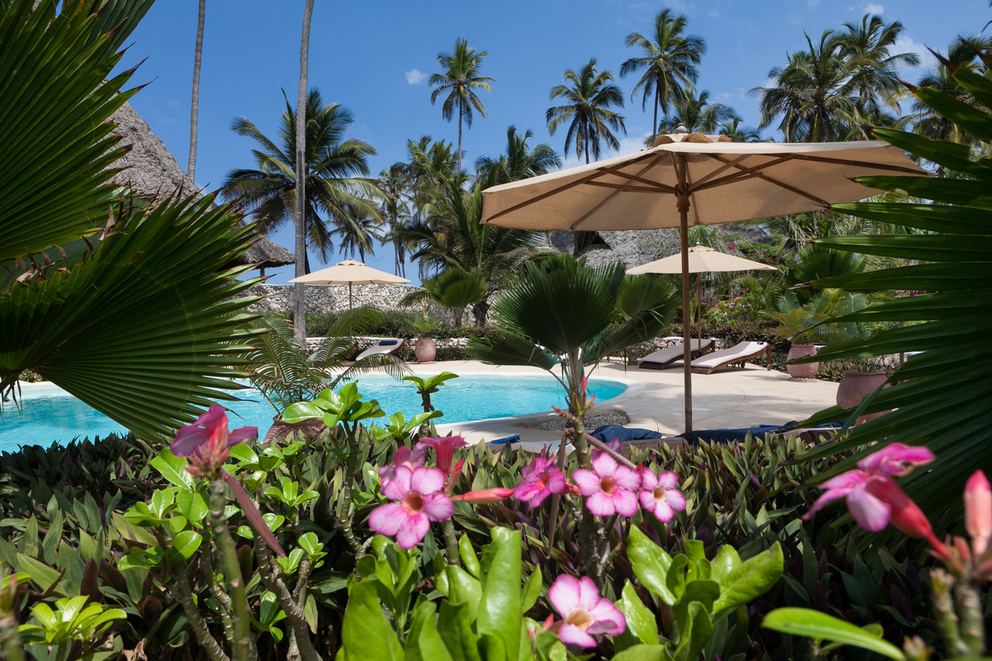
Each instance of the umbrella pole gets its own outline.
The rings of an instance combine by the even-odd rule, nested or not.
[[[701,277],[701,273],[697,273],[697,302],[696,309],[697,317],[696,321],[697,331],[697,341],[701,344]]]
[[[690,298],[688,240],[688,219],[689,201],[688,194],[680,192],[677,203],[680,214],[680,233],[682,264],[682,306],[684,381],[685,429],[685,437],[687,441],[692,442],[691,366]],[[681,167],[679,169],[679,188],[685,190],[685,156],[680,154]]]

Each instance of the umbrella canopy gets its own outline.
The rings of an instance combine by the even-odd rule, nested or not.
[[[862,199],[880,192],[857,184],[853,178],[866,175],[926,175],[898,148],[880,141],[826,143],[735,143],[724,137],[685,132],[684,128],[674,134],[658,136],[651,148],[631,154],[494,187],[483,191],[484,205],[482,222],[504,227],[535,230],[606,230],[680,228],[681,234],[686,434],[692,434],[690,352],[688,315],[689,279],[687,227],[691,225],[729,223],[825,209],[831,204]]]
[[[724,253],[709,247],[699,245],[688,248],[688,273],[728,272],[750,270],[778,270],[774,266]],[[630,275],[653,274],[676,274],[682,272],[682,257],[681,252],[667,257],[629,269],[625,272]],[[700,280],[697,276],[697,325],[701,323],[701,316],[699,312],[701,294],[700,289]],[[697,327],[697,337],[701,337],[701,332]]]
[[[349,308],[352,308],[352,284],[402,284],[409,283],[409,280],[368,266],[361,262],[354,260],[345,260],[333,266],[289,280],[290,283],[298,283],[316,285],[342,285],[347,284],[349,288]]]

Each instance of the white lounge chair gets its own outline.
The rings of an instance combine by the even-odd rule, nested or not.
[[[357,361],[372,355],[394,353],[400,349],[404,343],[404,339],[394,338],[380,338],[377,342],[360,353],[354,360]]]
[[[766,342],[754,341],[745,341],[727,349],[717,351],[693,360],[691,364],[692,371],[701,373],[710,374],[716,370],[728,366],[738,366],[743,369],[747,360],[756,358],[765,353],[767,369],[771,369],[771,345]]]
[[[684,357],[684,344],[681,343],[667,348],[658,350],[638,360],[638,368],[655,369],[659,370],[665,369]],[[715,339],[690,339],[691,358],[695,358],[715,348]]]

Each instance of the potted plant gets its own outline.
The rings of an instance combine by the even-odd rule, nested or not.
[[[438,321],[432,311],[426,310],[416,314],[411,324],[419,335],[415,342],[414,350],[418,363],[428,363],[434,361],[436,354],[436,342],[429,335],[438,325]]]

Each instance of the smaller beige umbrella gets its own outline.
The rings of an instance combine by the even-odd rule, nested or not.
[[[298,283],[314,285],[342,285],[347,284],[349,288],[349,309],[353,307],[352,302],[352,284],[402,284],[409,283],[409,280],[368,266],[361,262],[354,260],[345,260],[333,266],[292,279],[289,283]]]
[[[697,324],[701,324],[700,306],[701,292],[700,278],[698,274],[712,272],[726,272],[752,270],[778,270],[774,266],[727,254],[706,246],[696,245],[688,249],[688,268],[687,273],[697,273]],[[629,269],[625,272],[630,275],[638,275],[651,273],[658,274],[682,274],[682,252],[664,258]],[[701,341],[701,332],[697,325],[697,336]]]

